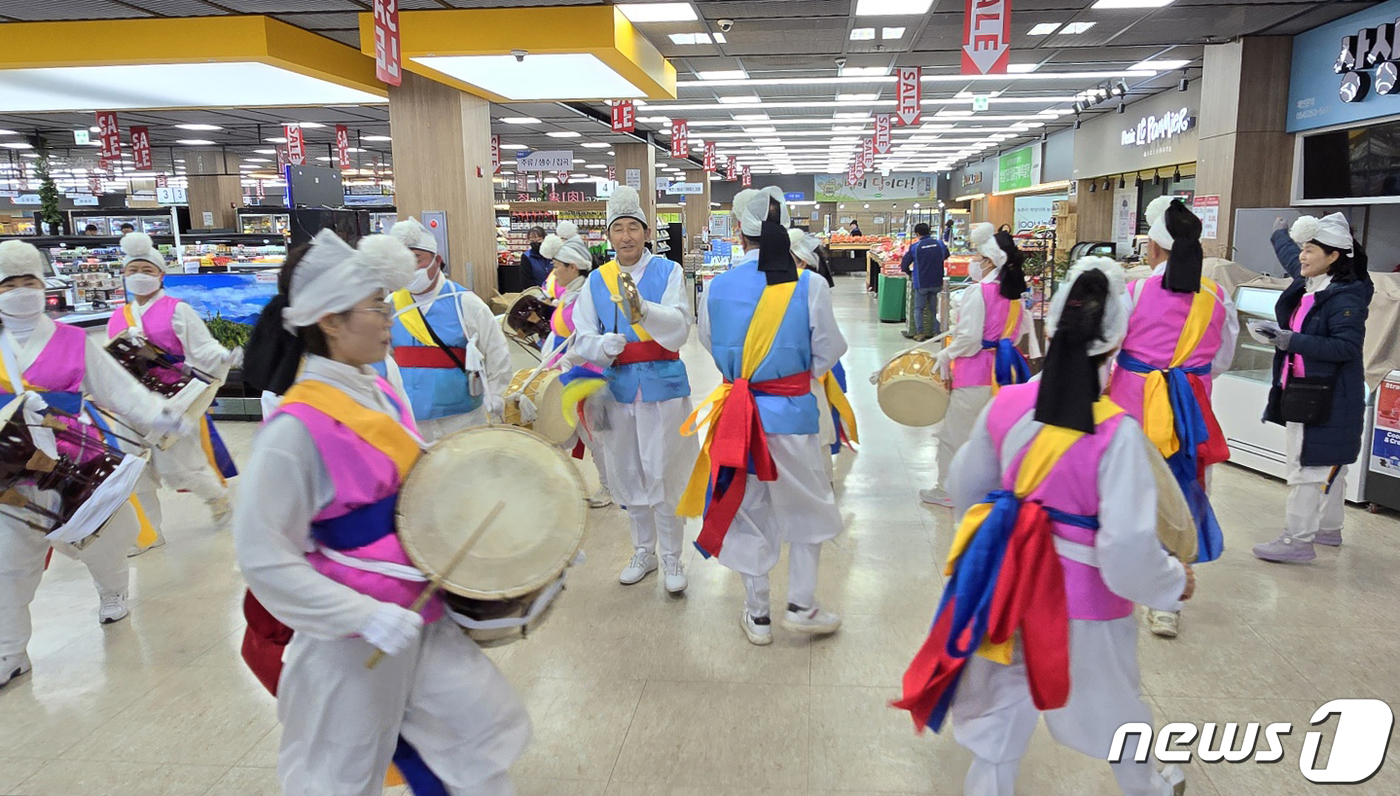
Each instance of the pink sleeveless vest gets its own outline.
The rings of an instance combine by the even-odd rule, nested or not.
[[[53,335],[33,363],[24,371],[23,378],[26,383],[35,387],[51,406],[71,414],[80,414],[83,410],[83,383],[85,376],[86,333],[81,329],[56,321]],[[59,439],[56,444],[60,453],[80,462],[88,461],[102,452],[102,434],[95,426],[72,418],[58,417],[60,421],[86,438],[99,443],[90,447],[84,442]],[[13,390],[9,380],[0,380],[0,395],[13,396]]]
[[[969,357],[955,359],[952,364],[952,374],[953,388],[988,386],[992,385],[995,365],[995,350],[984,349]],[[985,309],[982,340],[1001,340],[1011,307],[1011,301],[1001,296],[999,281],[991,281],[977,286],[981,290]],[[1020,335],[1018,330],[1012,334]]]
[[[396,497],[401,485],[397,467],[392,459],[336,419],[309,405],[297,403],[282,406],[273,416],[285,413],[298,418],[309,431],[335,487],[335,498],[313,519],[313,524],[337,519]],[[334,561],[322,552],[312,552],[306,557],[318,572],[361,593],[408,608],[427,584],[367,571]],[[392,527],[393,510],[387,510],[388,533],[362,546],[336,551],[342,556],[374,562],[386,562],[407,567],[414,567]],[[399,411],[397,421],[416,433],[416,428],[410,412],[400,405],[387,382],[380,378],[379,386]],[[421,612],[429,624],[443,616],[443,605],[440,597],[433,597]]]
[[[185,353],[182,343],[173,328],[173,317],[180,300],[165,295],[147,305],[141,317],[141,325],[147,339],[177,358],[183,359]],[[119,309],[110,316],[107,327],[108,339],[114,339],[129,327],[124,309]],[[181,376],[173,371],[162,369],[155,372],[163,383],[177,383]]]
[[[1178,341],[1185,326],[1195,294],[1175,293],[1163,285],[1163,275],[1156,275],[1132,284],[1129,289],[1135,301],[1122,351],[1161,370],[1170,367]],[[1114,401],[1138,421],[1142,421],[1145,377],[1116,366],[1110,381],[1109,394]],[[1218,298],[1209,326],[1199,345],[1181,365],[1187,368],[1209,366],[1221,346],[1226,319],[1223,290],[1216,286],[1216,294]],[[1208,373],[1200,377],[1209,397],[1212,387],[1212,379]]]
[[[1097,475],[1101,461],[1124,413],[1120,414],[1098,426],[1096,434],[1086,434],[1070,447],[1045,480],[1024,499],[1070,514],[1097,516],[1100,502]],[[1065,577],[1068,613],[1071,619],[1106,621],[1125,617],[1132,613],[1134,604],[1110,591],[1097,568],[1060,556]],[[1008,433],[1021,419],[1034,410],[1039,381],[1027,384],[1003,387],[993,401],[988,418],[988,428],[1000,457]],[[1095,545],[1096,530],[1053,521],[1054,536],[1091,547]],[[1029,445],[1016,452],[1011,467],[1002,474],[1002,489],[1012,490]]]

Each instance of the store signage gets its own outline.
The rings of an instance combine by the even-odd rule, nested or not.
[[[738,178],[738,168],[737,159],[734,155],[727,158],[726,171],[726,181],[736,181]]]
[[[1370,451],[1369,470],[1395,478],[1400,475],[1400,372],[1391,371],[1379,385],[1375,401],[1375,429]]]
[[[908,172],[893,172],[887,175],[873,173],[862,179],[856,180],[854,185],[847,185],[847,175],[831,174],[819,174],[814,177],[814,200],[819,203],[838,201],[908,200],[919,201],[934,198],[935,178],[931,174]]]
[[[348,128],[344,125],[335,125],[335,132],[336,150],[339,169],[344,170],[351,168],[351,162],[349,141],[348,136]]]
[[[716,146],[714,142],[705,142],[703,153],[703,167],[706,172],[716,172]]]
[[[972,108],[974,112],[984,112],[989,110],[990,96],[988,95],[974,95],[973,99]]]
[[[74,132],[75,145],[85,146],[90,144],[90,137],[88,129],[76,129]]]
[[[897,71],[896,115],[902,126],[911,126],[919,122],[922,114],[921,107],[921,67],[900,67]]]
[[[979,184],[982,182],[983,176],[981,172],[974,173],[967,173],[962,176],[961,184],[963,188],[974,186]]]
[[[689,150],[688,131],[688,124],[687,120],[673,119],[672,124],[671,157],[682,159],[688,157]]]
[[[1036,182],[1033,166],[1033,147],[1025,147],[1002,156],[998,160],[997,191],[1002,192],[1023,189],[1032,187]]]
[[[625,170],[625,180],[627,185],[632,188],[640,191],[642,186],[642,170],[639,168],[629,168]]]
[[[570,181],[572,177],[571,173],[568,171],[560,171],[556,173],[556,180],[559,185],[567,185]]]
[[[376,78],[390,85],[399,86],[402,80],[398,0],[373,0],[373,21],[375,53]]]
[[[21,194],[10,198],[13,205],[38,205],[42,204],[41,197],[37,194]]]
[[[800,202],[805,200],[806,192],[802,192],[788,192],[784,194],[784,200],[789,203],[794,202]]]
[[[750,188],[752,185],[752,179],[750,167],[749,165],[744,165],[741,170],[740,177],[742,188]]]
[[[99,194],[104,193],[102,180],[99,176],[91,175],[88,179],[89,192],[93,194]]]
[[[889,154],[892,150],[892,114],[875,114],[874,119],[874,145],[876,153],[882,155]]]
[[[130,130],[130,142],[132,147],[133,165],[136,170],[152,170],[153,166],[148,127],[134,125]]]
[[[528,191],[528,175],[522,172],[517,172],[516,177],[516,190],[519,192],[524,193]]]
[[[297,125],[284,125],[288,160],[291,165],[305,165],[306,159],[305,144],[301,127]]]
[[[666,195],[703,195],[705,186],[703,183],[676,182],[670,184],[665,190]]]
[[[1206,239],[1215,239],[1218,235],[1219,209],[1220,199],[1219,195],[1208,195],[1204,196],[1195,196],[1192,200],[1192,210],[1200,219],[1202,223],[1202,229],[1201,238]]]
[[[157,187],[156,192],[157,202],[162,205],[181,205],[187,203],[187,192],[185,188],[177,187]]]
[[[501,169],[500,135],[493,135],[491,138],[491,157],[492,171],[493,175],[500,173]]]
[[[634,102],[630,100],[613,101],[611,109],[611,128],[614,133],[634,132],[636,123],[635,108]]]
[[[965,0],[965,9],[961,73],[966,75],[987,74],[1005,74],[1008,69],[1010,48],[1011,16],[1011,0]]]
[[[265,188],[263,180],[257,180],[255,187],[256,198],[259,200],[265,199]]]
[[[156,176],[155,181],[157,188],[162,188],[168,186],[168,178],[163,174]]]
[[[862,168],[867,171],[873,170],[875,163],[875,147],[873,138],[867,138],[862,141],[861,160]]]
[[[286,175],[286,167],[289,165],[287,157],[287,151],[285,147],[279,145],[275,147],[279,174]]]
[[[1014,219],[1016,232],[1036,232],[1055,229],[1055,205],[1063,200],[1063,195],[1056,196],[1015,196],[1014,201]]]
[[[1161,141],[1177,137],[1194,128],[1197,120],[1186,107],[1168,112],[1156,117],[1144,117],[1133,127],[1123,131],[1121,135],[1121,144],[1126,147],[1137,146],[1149,146]]]
[[[91,195],[78,195],[71,197],[74,206],[97,206],[99,203],[98,197]]]
[[[1368,28],[1363,28],[1357,33],[1343,38],[1341,51],[1333,66],[1333,71],[1342,76],[1338,94],[1343,102],[1354,103],[1365,101],[1373,85],[1377,94],[1388,96],[1400,90],[1400,71],[1394,59],[1400,59],[1400,37],[1397,37],[1396,23],[1391,22]],[[1374,69],[1374,80],[1368,71]]]
[[[1400,82],[1396,78],[1400,64],[1400,24],[1400,0],[1389,0],[1293,37],[1287,131],[1293,133],[1393,116],[1400,112]]]
[[[674,182],[669,178],[657,177],[655,181],[656,189],[659,193],[664,193],[670,186]]]
[[[606,179],[609,181],[616,182],[616,169],[614,165],[608,165],[606,169]]]
[[[854,163],[849,168],[846,177],[846,183],[848,187],[853,187],[857,184],[858,180],[856,176],[856,167]]]
[[[115,112],[105,111],[97,111],[96,116],[96,125],[99,129],[99,138],[101,146],[101,156],[103,160],[114,161],[121,157],[121,143],[117,116]]]
[[[572,169],[574,154],[572,150],[552,150],[550,151],[541,151],[518,153],[517,158],[517,170],[530,172],[561,171]]]

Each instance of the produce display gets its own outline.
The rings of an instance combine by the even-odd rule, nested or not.
[[[868,235],[858,236],[854,236],[847,234],[832,234],[826,241],[828,245],[870,245],[892,241],[888,236],[874,236]]]

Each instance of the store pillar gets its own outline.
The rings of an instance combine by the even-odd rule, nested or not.
[[[485,299],[493,295],[497,286],[497,265],[489,101],[418,75],[406,72],[400,86],[388,88],[396,205],[399,218],[420,217],[424,211],[445,211],[448,230],[447,260],[450,277],[469,286]]]
[[[684,219],[687,238],[684,249],[687,253],[703,251],[702,235],[708,227],[711,204],[711,186],[708,173],[701,169],[692,169],[684,171],[684,181],[689,184],[699,183],[704,186],[700,194],[690,194],[685,197]]]
[[[1230,258],[1233,241],[1233,222],[1236,208],[1288,206],[1290,199],[1294,152],[1293,137],[1285,131],[1293,40],[1291,36],[1248,37],[1231,43],[1207,46],[1205,50],[1199,135],[1200,139],[1197,196],[1219,196],[1219,219],[1216,237],[1201,239],[1207,256]]]
[[[191,229],[236,229],[237,209],[243,201],[243,196],[237,156],[218,148],[189,149],[184,152],[187,181],[187,199],[190,210]]]
[[[615,167],[620,185],[630,185],[639,191],[642,207],[648,220],[648,227],[654,230],[656,226],[656,196],[655,175],[656,149],[649,144],[636,143],[615,145]]]

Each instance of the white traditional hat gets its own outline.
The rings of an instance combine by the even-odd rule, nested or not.
[[[1290,230],[1290,237],[1300,246],[1314,241],[1350,253],[1354,245],[1349,222],[1346,216],[1341,213],[1333,213],[1320,219],[1312,216],[1301,216],[1295,221]]]
[[[618,186],[613,192],[607,203],[607,223],[609,230],[615,221],[624,218],[630,218],[638,220],[643,226],[649,228],[649,223],[641,204],[640,196],[637,190],[629,186]]]
[[[984,222],[973,225],[970,234],[971,242],[978,253],[990,260],[999,268],[1006,264],[1008,257],[1006,252],[995,239],[996,232],[994,225]]]
[[[124,254],[123,267],[135,261],[143,261],[155,265],[163,270],[166,266],[166,259],[155,247],[151,238],[148,234],[140,232],[131,232],[122,237],[119,244],[120,248]]]
[[[430,231],[415,218],[411,217],[403,221],[398,222],[390,227],[389,234],[410,249],[414,249],[434,254],[438,254],[438,246],[436,240]]]
[[[756,239],[761,234],[763,222],[768,218],[771,201],[776,201],[780,208],[780,216],[779,223],[786,228],[790,223],[790,215],[782,190],[774,185],[759,189],[746,189],[736,194],[732,203],[733,213],[740,223],[741,232],[748,237]]]
[[[576,224],[567,220],[560,220],[557,225],[556,232],[557,236],[563,240],[567,240],[578,236],[578,232]]]
[[[0,243],[0,280],[21,276],[32,276],[40,279],[44,279],[45,261],[43,254],[34,246],[27,242],[13,239]]]
[[[822,242],[815,236],[798,229],[794,228],[789,230],[792,253],[808,265],[812,267],[817,267],[820,261],[817,252]]]
[[[1079,259],[1069,271],[1053,297],[1045,322],[1045,332],[1048,337],[1053,337],[1075,281],[1083,274],[1095,270],[1103,272],[1108,279],[1109,293],[1104,311],[1102,337],[1089,345],[1087,354],[1095,356],[1114,350],[1121,344],[1127,333],[1128,312],[1124,299],[1126,292],[1126,274],[1121,265],[1111,258],[1088,256]]]
[[[405,245],[392,235],[372,235],[361,239],[357,247],[352,248],[331,230],[323,229],[315,237],[293,273],[289,293],[289,304],[283,311],[283,324],[290,331],[312,325],[327,315],[348,310],[377,290],[392,292],[407,286],[416,268],[416,258]]]
[[[592,267],[592,256],[583,240],[576,235],[567,239],[563,239],[558,235],[551,234],[546,237],[541,246],[541,254],[548,259],[572,264],[585,272]]]
[[[1166,211],[1176,197],[1170,196],[1163,196],[1155,199],[1148,205],[1145,211],[1145,219],[1149,226],[1148,237],[1162,248],[1168,251],[1172,249],[1174,241],[1166,226],[1165,219]]]

